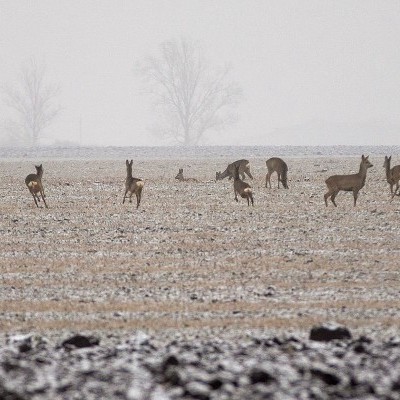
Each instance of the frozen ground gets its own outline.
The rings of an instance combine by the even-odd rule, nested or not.
[[[400,164],[395,148],[368,148],[374,167],[369,170],[365,187],[360,193],[357,207],[352,207],[352,194],[340,193],[337,198],[338,208],[324,206],[323,195],[326,190],[324,180],[331,174],[357,172],[362,149],[352,149],[358,154],[349,154],[342,148],[338,156],[332,148],[318,150],[311,148],[296,153],[295,148],[261,154],[257,149],[214,148],[207,153],[170,149],[164,153],[160,150],[126,148],[97,153],[93,148],[82,155],[81,150],[41,150],[36,154],[2,150],[0,195],[0,286],[0,326],[5,342],[7,334],[34,332],[56,340],[71,331],[121,338],[138,330],[146,332],[159,340],[168,341],[179,335],[199,335],[206,340],[240,340],[250,335],[271,335],[294,334],[304,339],[313,325],[327,321],[336,321],[349,327],[354,334],[387,340],[398,332],[400,317],[399,283],[400,231],[399,227],[400,197],[391,202],[382,164],[384,154],[393,154],[393,163]],[[245,201],[234,202],[232,180],[215,181],[215,172],[225,169],[227,162],[249,157],[254,178],[255,207],[248,207]],[[126,158],[134,159],[134,175],[146,181],[140,210],[128,203],[122,204]],[[36,208],[24,184],[25,175],[34,171],[34,162],[43,162],[45,188],[50,209]],[[289,190],[277,189],[274,175],[272,189],[265,189],[265,160],[271,156],[283,156],[289,165]],[[178,168],[184,168],[184,176],[198,178],[199,184],[174,181]]]
[[[389,331],[398,325],[400,232],[398,223],[400,210],[399,198],[390,201],[388,185],[385,181],[382,156],[369,156],[375,167],[370,169],[365,188],[360,192],[357,208],[352,207],[352,194],[340,193],[337,198],[338,208],[322,203],[326,177],[335,173],[350,173],[358,169],[359,156],[340,156],[285,157],[289,167],[289,190],[277,189],[274,175],[272,189],[265,189],[265,158],[249,158],[254,177],[255,208],[248,208],[244,201],[236,203],[233,198],[232,180],[214,181],[215,171],[224,169],[228,161],[216,156],[214,147],[210,157],[201,153],[197,158],[160,158],[160,148],[143,157],[137,149],[119,149],[120,159],[81,159],[59,161],[55,158],[26,160],[4,159],[0,164],[1,180],[1,301],[3,331],[32,329],[55,330],[72,328],[89,329],[131,329],[206,328],[307,330],[316,321],[337,320],[361,331]],[[141,208],[137,211],[133,204],[121,204],[125,175],[125,158],[134,158],[134,175],[146,180]],[[43,162],[45,187],[50,209],[36,208],[24,184],[24,177],[34,170],[34,162]],[[184,183],[173,180],[180,166],[184,169],[185,176],[198,178],[199,183]],[[226,148],[221,154],[233,152],[235,148]],[[242,154],[238,152],[231,160],[241,158]]]

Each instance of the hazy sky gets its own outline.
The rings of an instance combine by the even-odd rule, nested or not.
[[[135,62],[151,54],[157,54],[159,44],[165,40],[186,37],[198,42],[211,65],[231,64],[234,78],[243,89],[244,95],[239,111],[239,122],[222,133],[208,135],[208,144],[269,144],[278,145],[301,144],[400,144],[400,1],[302,0],[141,0],[122,1],[114,0],[0,0],[0,81],[7,84],[15,79],[22,63],[32,56],[46,63],[48,80],[61,84],[59,100],[64,110],[47,132],[46,142],[65,139],[78,142],[80,138],[80,119],[82,123],[82,144],[127,145],[143,145],[159,143],[147,130],[156,116],[151,113],[150,99],[141,92],[142,86],[133,69]],[[4,106],[0,104],[0,119],[7,115]]]

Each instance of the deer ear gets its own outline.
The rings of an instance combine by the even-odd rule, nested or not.
[[[131,160],[130,163],[131,166],[133,164],[133,160]]]
[[[128,167],[129,164],[128,160],[126,160],[126,164]]]

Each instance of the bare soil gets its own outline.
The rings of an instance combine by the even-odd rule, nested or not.
[[[215,181],[215,172],[224,170],[229,161],[220,158],[198,159],[134,159],[134,176],[145,180],[142,203],[136,210],[136,202],[122,204],[125,175],[125,160],[43,160],[43,182],[49,209],[36,207],[24,183],[25,176],[34,171],[34,160],[0,160],[0,314],[0,329],[3,334],[34,331],[47,335],[58,335],[65,331],[88,331],[121,333],[137,329],[161,335],[179,331],[241,335],[251,331],[295,333],[305,337],[313,325],[328,321],[342,323],[356,333],[389,337],[400,328],[400,231],[399,227],[400,197],[391,201],[382,166],[383,157],[369,157],[374,166],[369,170],[365,187],[359,192],[358,205],[353,207],[352,193],[340,193],[336,199],[338,207],[324,205],[325,180],[330,174],[358,172],[359,156],[286,158],[289,169],[289,190],[277,189],[277,175],[272,176],[273,189],[265,188],[265,158],[251,158],[255,206],[249,208],[245,200],[234,201],[233,181]],[[174,181],[178,168],[184,168],[184,176],[198,179],[199,183]]]

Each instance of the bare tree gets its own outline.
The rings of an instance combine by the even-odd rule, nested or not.
[[[37,145],[40,137],[44,131],[58,114],[60,110],[59,106],[55,104],[55,100],[59,92],[59,86],[45,83],[45,68],[44,64],[38,65],[33,57],[27,63],[22,66],[17,83],[13,86],[7,85],[3,87],[3,96],[4,104],[10,109],[12,116],[3,122],[3,128],[14,142],[18,142],[33,146]]]
[[[207,131],[220,129],[235,121],[235,116],[232,112],[239,102],[242,92],[236,84],[228,80],[229,68],[218,71],[211,70],[205,62],[198,46],[184,39],[178,41],[168,41],[161,44],[160,49],[161,53],[159,57],[147,57],[139,69],[155,101],[155,105],[159,116],[158,125],[154,130],[163,136],[176,143],[187,145],[197,145]]]

